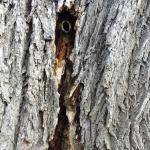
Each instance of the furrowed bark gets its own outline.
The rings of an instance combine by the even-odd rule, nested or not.
[[[116,1],[104,0],[78,0],[80,1],[72,0],[52,0],[12,1],[2,0],[0,3],[0,74],[0,149],[5,150],[11,150],[16,149],[20,150],[35,149],[43,150],[47,149],[52,150],[74,150],[78,149],[93,150],[149,150],[150,146],[149,127],[150,123],[149,119],[150,105],[150,14],[150,4],[149,0],[120,0]]]

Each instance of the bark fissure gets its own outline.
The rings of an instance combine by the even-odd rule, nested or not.
[[[1,131],[1,130],[4,118],[6,111],[6,109],[8,105],[6,101],[3,102],[4,107],[3,109],[3,113],[2,117],[3,115],[2,120],[0,126],[0,133]],[[2,99],[2,98],[1,97],[1,99]]]
[[[28,25],[28,31],[26,36],[25,45],[26,45],[25,50],[23,61],[22,66],[22,77],[23,81],[21,82],[23,82],[22,89],[22,101],[20,103],[19,113],[20,115],[18,117],[18,121],[15,131],[14,147],[14,150],[18,147],[17,146],[19,135],[21,125],[21,121],[22,115],[23,115],[25,110],[24,111],[24,107],[26,103],[26,91],[28,87],[28,76],[27,71],[28,67],[29,55],[29,49],[31,40],[30,37],[31,39],[32,29],[32,19]]]
[[[52,141],[50,141],[49,148],[51,150],[51,149],[58,150],[67,150],[76,149],[77,145],[79,150],[83,146],[79,145],[80,139],[80,135],[79,114],[80,113],[79,100],[80,90],[82,86],[81,84],[75,84],[75,80],[76,79],[71,76],[73,71],[73,63],[70,59],[70,55],[74,47],[75,31],[76,33],[75,26],[76,19],[74,8],[69,9],[65,8],[58,14],[58,15],[56,27],[56,37],[55,41],[56,47],[56,53],[54,65],[54,69],[55,75],[57,79],[58,89],[60,96],[59,100],[60,110],[58,117],[58,124],[57,124],[54,137]],[[75,139],[76,137],[76,141],[75,143]]]
[[[43,93],[44,97],[44,100],[46,100],[46,88],[47,78],[45,69],[44,68],[43,75],[44,87],[44,95]]]

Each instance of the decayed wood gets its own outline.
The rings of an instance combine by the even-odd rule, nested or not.
[[[150,122],[150,68],[150,4],[149,0],[120,0],[116,1],[104,0],[81,0],[77,1],[69,0],[43,0],[21,1],[15,0],[11,1],[5,0],[0,0],[0,7],[0,86],[0,150],[11,150],[15,149],[22,150],[28,150],[36,149],[40,150],[51,149],[51,142],[55,137],[66,142],[72,142],[70,149],[101,150],[132,150],[136,149],[143,150],[150,150],[150,142],[149,130]],[[59,114],[61,114],[60,97],[62,96],[58,89],[59,85],[57,74],[55,73],[54,66],[56,59],[56,50],[55,33],[58,11],[60,14],[64,7],[71,10],[73,4],[74,6],[77,18],[75,28],[76,32],[75,41],[68,60],[72,63],[72,70],[70,77],[73,81],[66,96],[75,101],[74,105],[75,119],[69,118],[68,110],[64,115],[69,119],[69,129],[68,131],[69,141],[59,137],[56,133],[56,129],[58,125]],[[61,127],[67,130],[68,125],[62,123]],[[64,104],[65,109],[69,109],[69,102]]]

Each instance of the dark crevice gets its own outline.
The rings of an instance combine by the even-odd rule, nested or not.
[[[5,116],[7,105],[8,107],[8,103],[6,101],[2,102],[4,103],[4,109],[3,116]]]
[[[11,3],[10,3],[8,7],[8,11],[11,11],[15,6],[15,4]]]
[[[43,73],[43,77],[44,87],[44,100],[46,100],[46,89],[47,77],[45,69],[44,69]]]
[[[66,115],[66,108],[63,103],[64,103],[63,97],[61,94],[60,99],[60,111],[58,117],[58,122],[55,132],[54,139],[50,142],[49,146],[49,150],[64,150],[62,149],[70,146],[67,143],[69,142],[65,143],[67,140],[68,142],[69,137],[68,136],[69,123],[68,119]]]
[[[44,131],[43,122],[44,119],[43,118],[44,112],[43,111],[39,111],[39,123],[40,127],[42,130],[43,131]]]
[[[80,142],[81,140],[81,133],[80,118],[80,108],[81,94],[82,90],[83,92],[84,84],[80,83],[79,87],[78,91],[79,90],[78,94],[77,92],[78,96],[77,94],[78,98],[77,96],[76,107],[76,113],[75,117],[76,129],[75,133],[78,141]],[[81,149],[83,149],[82,143],[81,145]]]
[[[80,129],[79,125],[72,126],[74,125],[72,124],[79,124],[79,113],[80,115],[79,98],[80,84],[75,86],[75,78],[72,78],[73,67],[73,63],[69,58],[70,55],[74,46],[75,33],[76,33],[75,27],[75,23],[77,18],[75,14],[74,8],[69,9],[65,7],[64,8],[61,12],[57,14],[57,19],[55,36],[56,52],[54,64],[54,70],[56,78],[58,78],[58,91],[60,95],[59,100],[60,111],[58,117],[58,121],[53,139],[49,143],[49,150],[69,150],[73,148],[74,148],[74,136],[70,131],[71,126],[76,128],[76,132],[79,136],[79,141],[80,139]],[[67,112],[69,111],[75,114],[72,118],[71,122],[69,117],[68,119],[68,115]],[[70,94],[72,90],[73,90],[72,94]]]
[[[132,148],[132,124],[130,124],[129,137],[130,149]]]
[[[27,1],[26,4],[26,10],[25,17],[28,17],[31,11],[32,7],[31,3],[32,5],[32,0],[31,1]]]

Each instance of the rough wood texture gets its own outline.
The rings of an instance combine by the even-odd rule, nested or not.
[[[60,150],[64,148],[72,150],[82,149],[89,150],[150,150],[150,49],[150,0],[144,0],[65,0],[21,0],[0,0],[0,104],[0,150],[40,150],[53,149]],[[58,78],[54,71],[56,56],[55,30],[57,22],[57,13],[60,13],[66,6],[71,15],[76,15],[77,19],[75,27],[76,33],[74,44],[72,52],[65,62],[69,61],[72,67],[65,66],[66,71],[62,72],[62,76],[63,84],[59,84]],[[61,115],[67,119],[67,123],[58,123]],[[57,149],[52,146],[58,143],[55,141],[61,141]],[[73,3],[75,8],[76,14],[72,14],[72,7]],[[57,133],[57,129],[63,129],[61,134]],[[67,69],[70,70],[67,77]],[[62,87],[64,92],[59,91]],[[61,100],[63,94],[63,105]]]

